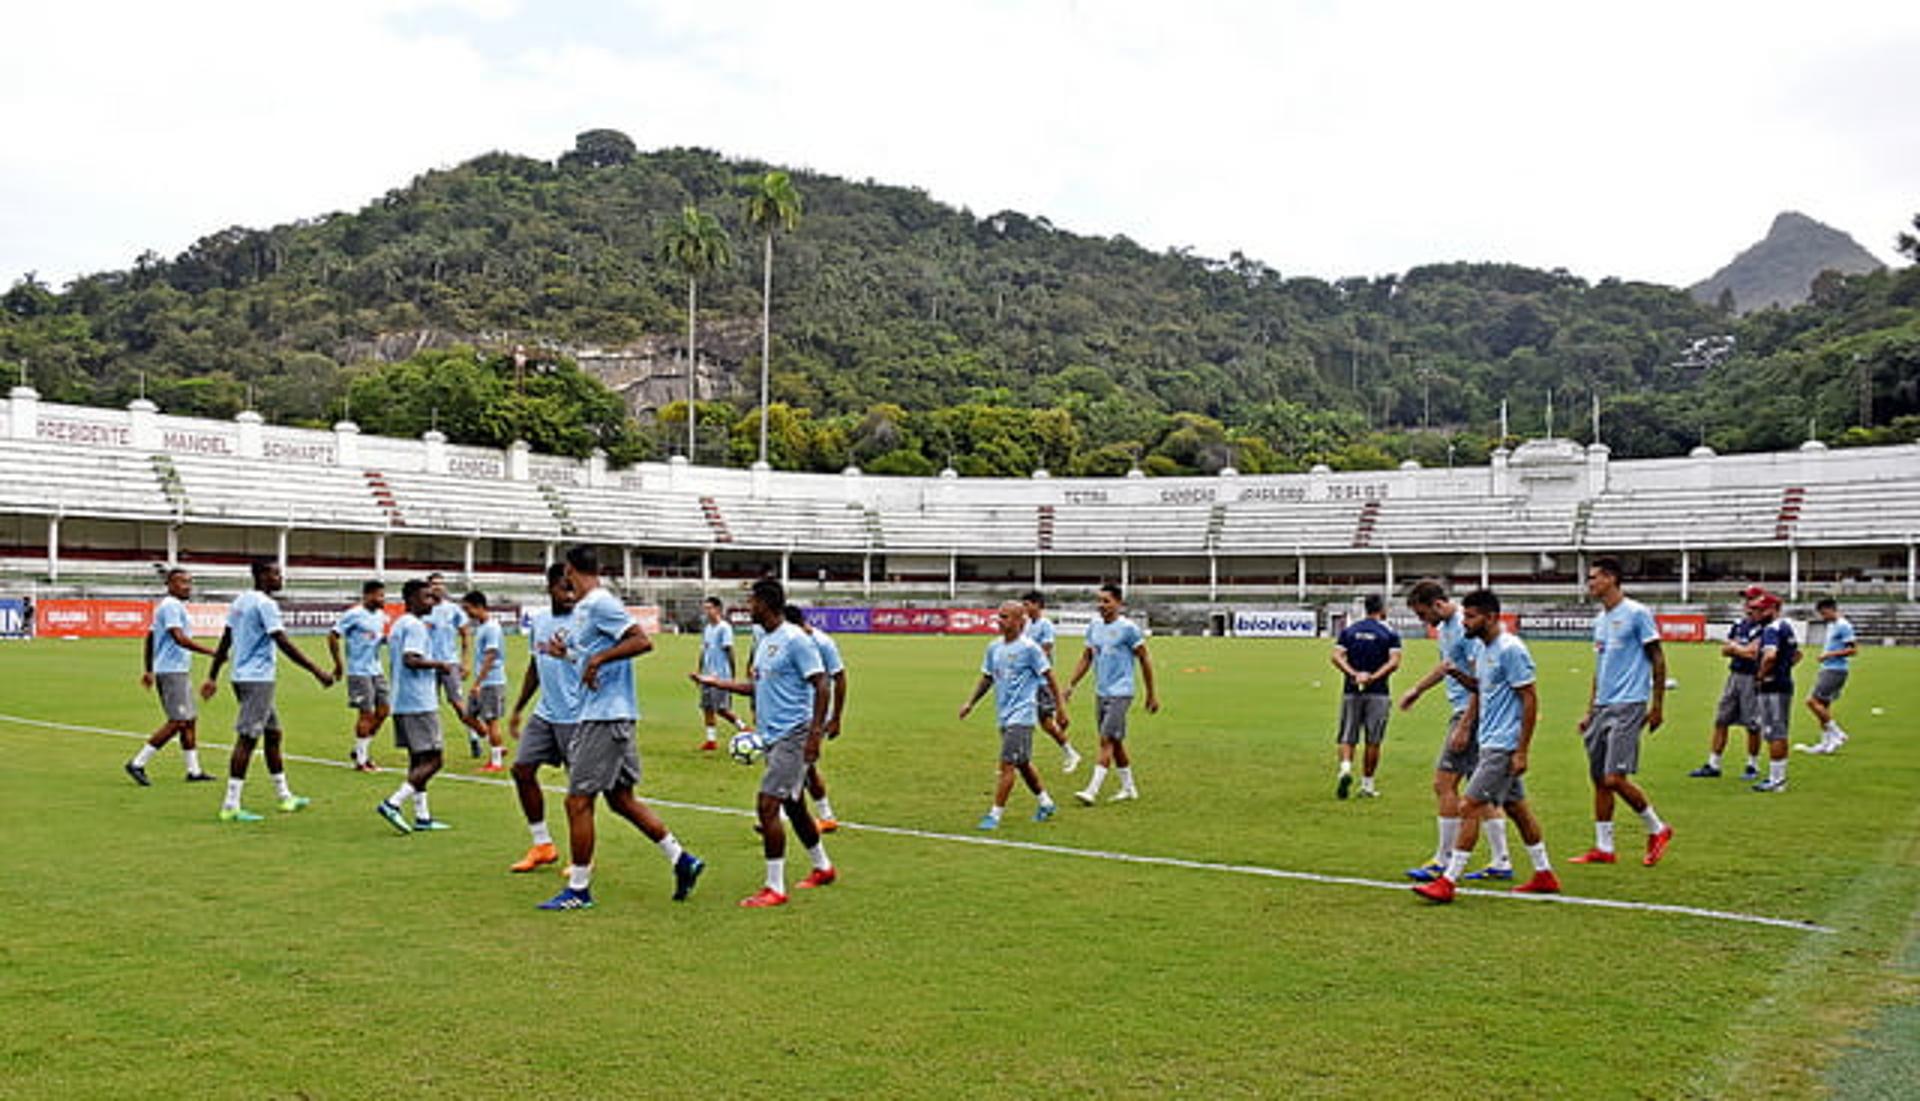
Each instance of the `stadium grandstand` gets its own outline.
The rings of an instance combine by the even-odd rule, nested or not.
[[[1797,599],[1817,591],[1887,606],[1904,634],[1920,632],[1912,614],[1920,523],[1920,445],[1831,450],[1813,441],[1792,452],[1613,461],[1605,445],[1546,438],[1496,452],[1489,467],[1255,475],[1227,471],[1207,478],[1011,479],[872,477],[851,468],[839,476],[695,467],[679,459],[615,470],[604,461],[450,445],[437,431],[416,440],[364,436],[349,422],[327,431],[269,426],[252,411],[224,421],[166,416],[145,399],[118,410],[52,404],[20,385],[0,410],[0,586],[15,592],[145,592],[164,563],[185,563],[217,587],[258,556],[286,562],[296,587],[344,592],[366,575],[438,569],[477,585],[534,592],[540,571],[568,541],[601,543],[628,593],[672,605],[730,581],[773,573],[802,584],[813,599],[952,599],[1034,584],[1071,592],[1118,580],[1142,600],[1191,603],[1325,601],[1435,573],[1549,601],[1577,602],[1587,555],[1623,554],[1642,594],[1679,604],[1719,602],[1753,581]]]

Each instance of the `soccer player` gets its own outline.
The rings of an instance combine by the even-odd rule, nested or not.
[[[343,611],[328,634],[328,644],[333,663],[332,675],[338,681],[343,673],[340,641],[346,640],[347,705],[357,713],[351,760],[356,771],[379,772],[370,755],[371,742],[390,712],[390,684],[382,668],[378,651],[385,641],[386,627],[384,584],[380,579],[363,582],[361,602]]]
[[[804,890],[836,883],[838,874],[824,848],[824,842],[802,796],[807,765],[818,759],[829,705],[829,685],[818,647],[797,627],[784,621],[785,591],[779,581],[765,577],[752,585],[747,606],[756,624],[765,630],[752,661],[752,681],[729,681],[701,673],[695,682],[753,696],[765,756],[756,809],[766,863],[765,886],[739,903],[744,908],[776,907],[788,902],[784,875],[786,834],[780,819],[783,809],[814,868],[797,886]]]
[[[1330,662],[1345,675],[1337,738],[1339,761],[1335,798],[1345,800],[1351,792],[1354,749],[1364,735],[1366,745],[1360,794],[1364,799],[1377,796],[1374,779],[1392,703],[1388,678],[1402,664],[1401,636],[1385,623],[1386,604],[1380,594],[1367,594],[1364,599],[1365,616],[1343,629],[1332,651]]]
[[[1766,592],[1758,586],[1749,587],[1744,616],[1730,626],[1727,640],[1721,647],[1721,654],[1729,660],[1728,671],[1716,709],[1709,754],[1704,764],[1687,774],[1694,778],[1719,778],[1731,727],[1737,724],[1746,727],[1748,756],[1742,779],[1752,781],[1758,778],[1759,724],[1755,694],[1755,675],[1758,669],[1759,636],[1763,628],[1754,603]]]
[[[1443,681],[1451,712],[1434,772],[1433,789],[1437,802],[1438,843],[1432,859],[1423,866],[1407,871],[1408,877],[1423,883],[1441,875],[1457,840],[1462,805],[1458,793],[1461,782],[1474,772],[1478,745],[1476,731],[1469,725],[1464,749],[1454,750],[1451,737],[1463,722],[1473,683],[1473,669],[1481,643],[1466,632],[1463,612],[1438,580],[1422,579],[1408,593],[1408,605],[1418,618],[1436,631],[1441,659],[1399,701],[1400,710],[1409,711],[1425,693]],[[1488,803],[1480,814],[1491,852],[1490,865],[1466,875],[1469,880],[1510,880],[1512,873],[1505,818],[1498,804]]]
[[[439,682],[440,691],[463,725],[468,728],[470,757],[481,757],[482,728],[473,720],[466,706],[467,694],[462,686],[461,670],[468,667],[471,631],[467,616],[449,595],[442,574],[435,572],[427,575],[432,597],[432,604],[424,621],[429,628],[430,660],[446,666]]]
[[[847,670],[836,640],[826,632],[815,627],[808,621],[803,608],[799,604],[787,603],[783,613],[786,621],[800,628],[819,650],[823,666],[832,686],[832,703],[825,723],[824,734],[826,740],[834,740],[839,736],[848,692]],[[808,764],[805,788],[815,805],[817,827],[822,834],[837,832],[838,825],[816,760]]]
[[[549,652],[558,635],[563,645],[574,604],[562,562],[549,566],[546,580],[551,609],[532,614],[529,629],[529,662],[509,723],[510,736],[518,743],[512,774],[518,799],[532,836],[528,853],[509,870],[525,873],[559,859],[546,821],[544,795],[537,778],[540,766],[565,767],[565,752],[572,739],[580,708],[578,679],[564,659]],[[541,696],[530,724],[522,727],[522,714],[536,691]]]
[[[1042,683],[1037,689],[1037,715],[1040,726],[1060,748],[1063,756],[1062,771],[1071,774],[1081,762],[1081,756],[1070,743],[1065,712],[1059,709],[1051,687]],[[1022,598],[1027,623],[1026,634],[1041,647],[1051,664],[1055,653],[1056,630],[1052,621],[1045,617],[1045,595],[1037,589],[1026,593]]]
[[[734,634],[731,624],[725,619],[723,602],[717,596],[707,596],[701,605],[706,621],[702,634],[702,647],[698,672],[730,680],[735,677]],[[700,748],[704,753],[717,750],[717,719],[723,718],[737,730],[744,726],[729,705],[728,693],[716,688],[702,687],[699,692],[705,727],[705,738]]]
[[[156,688],[163,713],[163,721],[132,759],[123,766],[129,777],[141,787],[152,785],[145,769],[162,747],[176,735],[180,738],[188,782],[209,782],[214,778],[202,771],[197,753],[197,707],[190,680],[192,653],[212,656],[214,651],[194,641],[189,633],[190,623],[185,604],[192,591],[191,573],[177,566],[167,571],[165,579],[167,594],[156,607],[143,646],[142,688]]]
[[[1658,628],[1648,608],[1626,597],[1620,585],[1623,570],[1618,558],[1602,556],[1594,560],[1588,572],[1587,592],[1604,607],[1592,620],[1596,662],[1588,709],[1578,724],[1587,751],[1594,794],[1595,846],[1572,862],[1584,864],[1615,864],[1613,821],[1616,799],[1623,799],[1641,817],[1648,834],[1643,865],[1657,865],[1672,840],[1673,829],[1664,823],[1632,776],[1636,772],[1642,728],[1656,732],[1663,720],[1667,666]]]
[[[1821,723],[1821,740],[1815,744],[1802,744],[1799,749],[1816,754],[1832,754],[1845,744],[1849,737],[1833,717],[1831,707],[1839,697],[1849,676],[1850,659],[1858,653],[1855,631],[1851,623],[1841,615],[1836,602],[1828,597],[1816,602],[1816,612],[1828,626],[1820,657],[1820,666],[1815,685],[1805,704]]]
[[[486,594],[474,589],[461,598],[462,612],[473,626],[471,686],[468,698],[468,711],[474,723],[485,736],[490,752],[489,760],[477,771],[491,773],[505,772],[504,749],[498,723],[504,712],[507,682],[504,631],[498,618],[491,614]]]
[[[375,811],[399,833],[443,831],[452,827],[432,816],[427,795],[428,782],[444,767],[444,745],[436,696],[439,685],[450,671],[450,662],[432,658],[433,644],[427,618],[435,607],[431,582],[415,578],[404,583],[402,593],[405,613],[394,622],[388,642],[394,688],[392,719],[396,746],[408,753],[408,769],[399,789],[376,805]],[[403,814],[409,799],[415,804],[411,826]]]
[[[1038,694],[1043,686],[1058,691],[1049,657],[1030,633],[1025,633],[1025,602],[1004,601],[997,614],[1002,638],[987,645],[980,677],[970,698],[959,710],[958,717],[964,721],[989,688],[995,691],[996,713],[1001,739],[998,776],[993,805],[977,824],[980,830],[998,830],[1017,774],[1039,801],[1033,821],[1045,822],[1052,818],[1057,808],[1031,761],[1033,728],[1038,718]]]
[[[333,678],[305,655],[288,639],[274,594],[283,587],[282,571],[274,562],[256,561],[250,567],[254,588],[238,596],[229,606],[227,624],[199,693],[204,700],[214,695],[221,670],[232,657],[231,683],[238,707],[235,729],[237,737],[230,759],[227,791],[218,816],[222,822],[258,822],[262,817],[242,809],[242,793],[255,745],[264,738],[267,763],[281,812],[294,813],[310,804],[310,799],[292,793],[286,777],[282,748],[283,734],[275,703],[277,663],[276,650],[310,673],[323,688],[332,686]]]
[[[1550,864],[1541,828],[1527,801],[1523,781],[1538,713],[1535,667],[1527,648],[1517,637],[1502,630],[1499,598],[1490,590],[1476,590],[1462,600],[1466,633],[1481,644],[1474,657],[1474,687],[1461,722],[1455,725],[1448,742],[1455,751],[1464,752],[1477,735],[1478,755],[1462,796],[1460,832],[1441,875],[1412,889],[1432,902],[1450,903],[1477,840],[1480,822],[1492,807],[1501,806],[1519,829],[1534,871],[1529,881],[1512,889],[1518,893],[1557,893],[1561,887]]]
[[[1762,735],[1767,744],[1769,759],[1767,779],[1753,785],[1752,790],[1761,793],[1776,793],[1786,791],[1788,744],[1793,687],[1792,670],[1802,656],[1792,626],[1781,617],[1781,606],[1778,597],[1769,594],[1761,598],[1760,609],[1764,621],[1760,642],[1760,663],[1756,678],[1756,696]]]
[[[550,638],[545,649],[549,656],[566,658],[579,682],[580,714],[568,751],[569,783],[566,805],[569,823],[571,860],[566,887],[538,908],[553,911],[592,907],[591,880],[595,847],[595,799],[603,795],[609,807],[656,844],[672,868],[675,882],[674,901],[686,900],[706,864],[683,847],[654,811],[634,794],[643,772],[634,736],[638,713],[631,660],[653,648],[651,641],[610,590],[601,583],[598,553],[591,545],[579,544],[566,551],[564,578],[576,601],[564,637]]]
[[[1126,745],[1127,715],[1134,697],[1133,666],[1137,657],[1146,692],[1145,708],[1150,714],[1159,711],[1153,670],[1142,630],[1122,613],[1122,594],[1119,586],[1109,583],[1099,588],[1096,620],[1086,630],[1086,646],[1065,690],[1062,707],[1069,703],[1071,694],[1090,669],[1095,670],[1096,721],[1099,737],[1099,754],[1087,787],[1074,795],[1084,805],[1094,805],[1110,767],[1116,768],[1121,787],[1113,798],[1115,802],[1138,799]]]

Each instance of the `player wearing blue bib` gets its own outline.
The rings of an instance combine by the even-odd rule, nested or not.
[[[467,697],[467,709],[480,733],[489,745],[489,761],[477,771],[496,774],[506,770],[499,720],[504,714],[507,683],[504,629],[499,617],[493,613],[484,592],[473,590],[461,597],[461,608],[472,627],[473,638],[471,680]]]
[[[335,680],[346,679],[348,706],[356,712],[355,741],[350,756],[355,771],[375,772],[379,769],[371,760],[370,749],[373,738],[391,710],[390,683],[381,666],[379,651],[384,644],[388,626],[385,610],[384,583],[376,579],[363,583],[361,601],[340,614],[327,636]],[[341,644],[344,638],[347,656],[343,665]]]
[[[1768,778],[1752,786],[1756,793],[1780,793],[1787,789],[1788,747],[1794,667],[1803,656],[1793,626],[1782,617],[1781,602],[1770,593],[1758,601],[1763,626],[1760,638],[1760,662],[1756,677],[1756,694],[1762,736],[1769,746]]]
[[[783,811],[808,854],[814,870],[797,885],[802,890],[827,886],[837,881],[837,871],[829,859],[815,821],[802,796],[806,767],[818,758],[825,731],[831,690],[819,649],[800,628],[785,621],[786,592],[779,581],[765,577],[751,585],[748,611],[764,632],[753,655],[750,681],[729,680],[706,674],[695,674],[695,683],[755,697],[755,713],[766,749],[762,779],[755,803],[766,863],[765,886],[739,903],[744,908],[776,907],[788,903],[784,875],[786,832],[780,819]]]
[[[1755,680],[1759,659],[1761,624],[1755,609],[1757,599],[1765,593],[1765,589],[1755,584],[1746,590],[1746,604],[1743,617],[1730,625],[1727,639],[1720,648],[1721,655],[1729,659],[1728,671],[1716,710],[1706,763],[1688,773],[1690,778],[1719,778],[1731,727],[1736,724],[1746,727],[1748,756],[1742,778],[1751,781],[1757,778],[1760,735]]]
[[[197,750],[197,711],[190,678],[192,653],[212,656],[214,651],[192,640],[185,601],[192,595],[192,579],[189,571],[176,567],[167,571],[165,582],[168,594],[156,607],[144,641],[142,687],[156,690],[163,710],[163,722],[130,761],[123,766],[129,777],[142,787],[152,784],[144,770],[158,752],[173,736],[179,736],[189,782],[206,782],[214,779],[200,769]]]
[[[529,660],[509,721],[509,736],[519,745],[511,771],[518,800],[532,837],[528,853],[508,870],[520,874],[557,861],[558,855],[545,816],[544,795],[537,778],[541,766],[565,767],[566,751],[579,716],[580,704],[577,679],[564,660],[549,653],[558,637],[562,647],[573,609],[573,594],[566,581],[564,564],[549,565],[546,576],[549,610],[533,612],[528,628]],[[522,714],[537,692],[540,698],[531,722],[523,728]]]
[[[1365,615],[1341,631],[1330,656],[1331,663],[1343,674],[1343,691],[1336,739],[1338,758],[1335,798],[1345,800],[1351,792],[1354,749],[1364,737],[1365,745],[1360,795],[1367,798],[1377,797],[1374,780],[1391,707],[1389,678],[1402,662],[1402,640],[1385,621],[1386,604],[1382,595],[1366,594],[1363,604]]]
[[[1122,613],[1122,594],[1118,586],[1108,583],[1099,588],[1097,618],[1087,627],[1085,647],[1060,703],[1065,706],[1080,681],[1092,670],[1095,674],[1095,717],[1100,740],[1098,757],[1087,787],[1074,795],[1082,805],[1094,805],[1110,767],[1116,769],[1121,786],[1113,802],[1138,799],[1127,746],[1127,714],[1134,699],[1134,664],[1137,659],[1146,691],[1145,708],[1151,714],[1159,710],[1152,665],[1142,630]]]
[[[1816,612],[1827,626],[1815,684],[1805,704],[1821,724],[1821,737],[1818,743],[1799,746],[1802,751],[1814,754],[1833,754],[1847,742],[1849,736],[1832,716],[1832,704],[1837,701],[1849,676],[1851,659],[1859,652],[1854,627],[1840,612],[1836,602],[1829,597],[1816,602]]]
[[[847,670],[837,642],[830,634],[811,625],[800,605],[788,602],[783,613],[787,622],[800,628],[815,645],[818,650],[832,689],[832,702],[825,724],[825,740],[832,741],[840,735],[848,689]],[[821,834],[836,832],[838,825],[817,760],[808,764],[805,785],[806,794],[813,800],[816,822]]]
[[[708,596],[701,602],[704,619],[698,673],[716,676],[730,680],[735,677],[734,630],[726,618],[723,602],[717,596]],[[729,705],[729,694],[717,688],[701,687],[698,691],[705,727],[705,738],[699,749],[705,753],[717,750],[717,720],[723,718],[738,731],[744,725]]]
[[[1433,789],[1437,802],[1438,843],[1430,861],[1405,873],[1412,879],[1425,883],[1442,873],[1458,835],[1461,805],[1458,794],[1461,782],[1475,770],[1478,742],[1474,729],[1468,728],[1465,747],[1455,752],[1451,738],[1464,719],[1474,682],[1473,669],[1481,643],[1466,632],[1463,609],[1450,599],[1443,585],[1435,579],[1424,579],[1414,584],[1407,597],[1409,610],[1436,632],[1440,657],[1435,666],[1399,698],[1400,710],[1409,711],[1428,690],[1443,684],[1451,712],[1434,772]],[[1481,815],[1491,851],[1491,864],[1466,876],[1470,880],[1509,880],[1512,876],[1505,817],[1498,805],[1488,804]]]
[[[295,795],[288,786],[282,753],[282,732],[275,702],[276,651],[285,655],[312,675],[326,689],[334,681],[289,640],[273,595],[284,583],[278,564],[257,560],[250,569],[254,588],[235,599],[228,608],[227,623],[200,694],[206,700],[215,693],[220,672],[232,656],[232,687],[237,702],[236,741],[231,755],[227,791],[218,816],[222,822],[256,822],[262,819],[240,806],[245,780],[255,745],[264,738],[268,768],[275,785],[279,808],[287,814],[304,808],[311,800]]]
[[[1624,569],[1618,559],[1604,555],[1594,560],[1588,572],[1588,594],[1603,606],[1592,623],[1596,660],[1589,705],[1578,726],[1588,753],[1590,779],[1594,790],[1595,846],[1572,862],[1584,864],[1615,864],[1613,821],[1616,797],[1623,800],[1641,817],[1648,833],[1643,866],[1658,864],[1674,833],[1652,807],[1645,792],[1630,778],[1637,768],[1642,729],[1655,732],[1662,724],[1666,686],[1666,661],[1657,624],[1645,606],[1626,597],[1620,584]]]
[[[1026,602],[1009,600],[1002,604],[997,614],[1001,638],[988,645],[974,692],[957,714],[963,721],[990,688],[995,692],[996,714],[1001,740],[999,770],[993,805],[978,823],[979,830],[998,830],[1017,775],[1037,798],[1036,823],[1051,820],[1057,808],[1031,761],[1032,733],[1039,716],[1038,697],[1043,689],[1060,696],[1048,655],[1026,630]]]
[[[1071,774],[1081,762],[1081,756],[1070,743],[1065,711],[1058,706],[1058,700],[1044,684],[1038,689],[1037,710],[1040,726],[1059,747],[1062,753],[1062,772]],[[1040,646],[1050,663],[1054,660],[1057,634],[1054,623],[1045,617],[1045,595],[1037,589],[1026,593],[1022,598],[1027,624],[1025,634]]]

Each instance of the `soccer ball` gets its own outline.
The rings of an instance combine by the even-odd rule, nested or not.
[[[765,755],[766,744],[762,736],[755,731],[742,729],[729,740],[729,754],[737,762],[743,765],[749,765]]]
[[[1680,683],[1677,678],[1669,678],[1665,682],[1665,688],[1669,690],[1679,689]]]

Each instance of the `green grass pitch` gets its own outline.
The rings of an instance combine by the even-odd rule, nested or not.
[[[434,783],[434,808],[453,833],[395,836],[370,809],[398,780],[295,761],[289,774],[314,805],[295,817],[273,813],[258,758],[247,802],[269,819],[250,827],[215,823],[220,785],[183,785],[177,749],[163,751],[144,790],[119,771],[132,740],[0,720],[0,830],[11,858],[0,887],[0,1097],[733,1096],[1299,1095],[1732,1096],[1893,1092],[1920,1041],[1873,1032],[1878,1022],[1914,1019],[1916,902],[1920,900],[1920,651],[1866,651],[1839,710],[1854,741],[1833,760],[1794,755],[1789,793],[1761,797],[1736,780],[1686,779],[1701,757],[1723,667],[1709,647],[1674,647],[1668,726],[1646,744],[1642,780],[1678,835],[1661,867],[1568,865],[1591,841],[1589,794],[1574,727],[1592,665],[1584,644],[1540,642],[1543,715],[1528,783],[1568,894],[1808,920],[1831,934],[1673,914],[1469,897],[1441,910],[1400,892],[845,829],[828,841],[843,881],[770,913],[735,908],[761,881],[762,860],[745,816],[667,806],[667,823],[712,866],[689,904],[669,902],[670,872],[652,846],[603,812],[594,911],[536,913],[558,876],[507,874],[527,835],[507,787],[445,779]],[[1018,790],[999,839],[1393,881],[1432,849],[1430,771],[1446,711],[1438,692],[1391,723],[1378,801],[1333,800],[1335,681],[1324,643],[1164,639],[1153,642],[1165,710],[1132,718],[1141,802],[1080,809],[1050,744],[1035,755],[1064,809],[1044,826]],[[968,837],[989,799],[996,742],[990,711],[956,723],[985,640],[843,638],[853,682],[846,734],[824,758],[842,820]],[[0,644],[0,713],[144,734],[158,707],[137,688],[138,643]],[[744,812],[758,772],[698,752],[691,638],[668,638],[639,664],[646,797]],[[344,699],[283,664],[280,705],[292,752],[342,763],[351,740]],[[233,702],[224,690],[202,713],[202,739],[229,744]],[[1621,851],[1637,856],[1644,831],[1622,808]],[[1090,694],[1082,688],[1075,740],[1090,749]],[[1409,671],[1434,659],[1425,641],[1410,645]],[[1796,705],[1796,741],[1811,737],[1811,719]],[[453,740],[452,773],[474,775]]]

